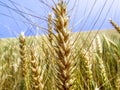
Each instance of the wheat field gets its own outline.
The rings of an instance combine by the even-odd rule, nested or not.
[[[52,8],[54,16],[50,13],[48,15],[48,31],[45,36],[41,36],[35,37],[37,36],[26,37],[22,32],[18,38],[12,39],[0,39],[0,90],[120,90],[120,34],[120,28],[114,21],[110,20],[110,22],[116,30],[106,31],[98,31],[100,32],[95,31],[75,33],[69,29],[69,17],[67,11],[67,4],[61,0],[61,1]]]

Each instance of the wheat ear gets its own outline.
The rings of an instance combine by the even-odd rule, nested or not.
[[[111,90],[111,85],[108,79],[105,68],[104,63],[100,55],[99,57],[97,54],[98,63],[100,71],[101,77],[102,77],[103,85],[104,89],[107,90]]]
[[[110,22],[113,26],[118,32],[119,34],[120,32],[120,28],[113,20],[109,20]]]
[[[57,42],[55,50],[57,55],[57,67],[58,65],[57,69],[58,73],[57,78],[57,86],[59,90],[69,90],[73,89],[74,90],[75,74],[76,73],[73,73],[76,67],[75,64],[75,60],[73,60],[74,54],[72,53],[73,49],[73,48],[70,38],[70,30],[68,29],[69,17],[67,15],[66,3],[61,0],[56,6],[54,9],[53,7],[53,9],[55,16],[55,20],[54,24],[55,26],[55,30],[57,33],[56,38]]]
[[[111,90],[111,85],[108,79],[107,74],[106,72],[104,63],[102,57],[103,50],[101,49],[103,49],[102,46],[103,48],[102,44],[101,39],[99,35],[98,34],[96,38],[96,42],[97,48],[96,46],[97,51],[97,55],[96,55],[98,60],[98,64],[99,66],[100,72],[104,86],[102,86],[106,89],[110,89]]]
[[[53,29],[52,25],[53,21],[52,14],[49,13],[48,18],[48,30],[49,40],[52,46],[53,39],[52,34],[53,36]]]
[[[40,73],[38,63],[37,56],[35,55],[37,55],[34,43],[31,47],[31,63],[30,61],[31,65],[32,81],[32,85],[34,89],[35,90],[43,90],[44,86],[43,82],[42,84],[42,79],[40,77]]]
[[[97,34],[96,39],[96,49],[99,55],[101,55],[103,51],[102,44],[99,34],[98,36]]]
[[[28,84],[28,73],[27,72],[28,72],[27,64],[29,63],[27,62],[27,56],[26,56],[26,39],[25,39],[24,33],[22,33],[20,34],[19,41],[20,42],[19,48],[20,47],[20,51],[19,52],[20,52],[20,59],[21,59],[20,65],[21,67],[20,68],[21,70],[20,71],[21,71],[21,76],[23,80],[23,82],[25,82],[25,88],[26,88],[26,90],[29,90],[29,84]],[[23,84],[24,84],[24,83]],[[24,85],[23,85],[24,86]]]
[[[87,84],[88,90],[95,89],[93,77],[92,68],[92,63],[90,62],[90,58],[86,50],[82,50],[81,53],[83,61],[84,61],[85,73],[87,77],[86,76],[87,82]]]

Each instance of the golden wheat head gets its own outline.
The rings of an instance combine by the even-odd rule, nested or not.
[[[112,20],[110,20],[110,22],[113,26],[118,32],[119,34],[120,32],[120,27]]]
[[[73,48],[70,38],[70,30],[68,28],[69,21],[69,17],[67,15],[67,8],[66,3],[61,0],[56,6],[57,7],[53,8],[54,13],[55,15],[55,19],[54,24],[55,22],[54,26],[55,24],[55,30],[57,33],[56,38],[57,42],[55,50],[57,55],[57,63],[58,67],[57,69],[58,73],[57,78],[57,86],[59,90],[69,90],[74,89],[75,75],[74,73],[73,73],[76,67],[75,64],[75,60],[72,58],[74,57]]]

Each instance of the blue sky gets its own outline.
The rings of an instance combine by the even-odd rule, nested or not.
[[[20,32],[25,32],[25,35],[33,35],[46,33],[47,26],[47,22],[46,20],[48,16],[48,13],[52,13],[52,11],[50,7],[54,6],[54,2],[56,2],[59,0],[1,0],[0,3],[0,38],[17,37],[19,36]],[[74,32],[75,31],[81,31],[92,30],[109,29],[114,28],[110,25],[109,20],[110,18],[114,20],[117,24],[120,24],[120,0],[66,0],[64,1],[68,2],[68,13],[70,17],[70,29],[72,26]],[[42,1],[44,1],[45,4],[44,5]]]

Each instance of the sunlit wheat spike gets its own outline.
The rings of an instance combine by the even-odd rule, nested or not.
[[[58,73],[57,77],[57,81],[56,81],[58,89],[61,90],[69,90],[73,89],[74,90],[75,75],[74,71],[76,67],[75,64],[75,60],[73,60],[74,55],[73,50],[74,52],[73,47],[71,43],[70,36],[70,30],[68,28],[69,21],[69,17],[67,15],[67,8],[66,3],[61,0],[53,9],[55,16],[54,24],[55,28],[56,33],[57,31],[56,38],[57,42],[55,50],[57,55],[57,64],[58,68],[57,69]]]
[[[20,51],[20,57],[21,61],[20,64],[21,76],[24,82],[25,82],[25,86],[26,90],[29,90],[29,86],[28,75],[28,69],[27,64],[28,66],[27,55],[26,45],[26,41],[23,31],[20,35],[19,40],[20,46],[19,44],[20,49],[19,53]]]
[[[49,40],[52,45],[53,36],[52,38],[53,32],[53,25],[52,27],[53,21],[52,14],[49,13],[48,18],[48,30]]]
[[[43,90],[44,87],[44,84],[42,83],[42,78],[44,78],[42,77],[42,78],[40,77],[40,71],[39,71],[38,60],[37,60],[37,56],[36,55],[37,55],[37,52],[36,52],[35,45],[34,44],[32,44],[30,52],[31,51],[31,62],[30,63],[31,63],[32,85],[33,86],[34,90]],[[41,79],[40,79],[41,78]]]
[[[26,73],[27,73],[26,70],[26,59],[27,61],[26,56],[26,42],[25,38],[24,33],[21,33],[20,37],[19,38],[20,46],[19,44],[20,49],[20,53],[21,65],[22,76],[25,77]]]
[[[110,22],[113,26],[118,32],[119,34],[120,32],[120,28],[113,20],[109,20]]]
[[[102,45],[101,39],[99,35],[97,35],[96,38],[96,44],[97,48],[96,48],[99,54],[102,54],[102,50],[103,52],[102,48],[103,50]]]
[[[102,78],[103,86],[105,89],[106,90],[112,90],[111,87],[111,85],[108,79],[106,69],[105,71],[105,66],[103,61],[101,57],[97,55],[97,57],[99,65],[100,73]]]
[[[87,77],[87,83],[88,89],[91,89],[89,90],[94,89],[95,89],[94,84],[94,82],[92,70],[92,63],[90,63],[90,58],[88,54],[89,53],[85,53],[87,52],[85,49],[81,51],[82,58],[84,62],[85,72],[85,73]]]

